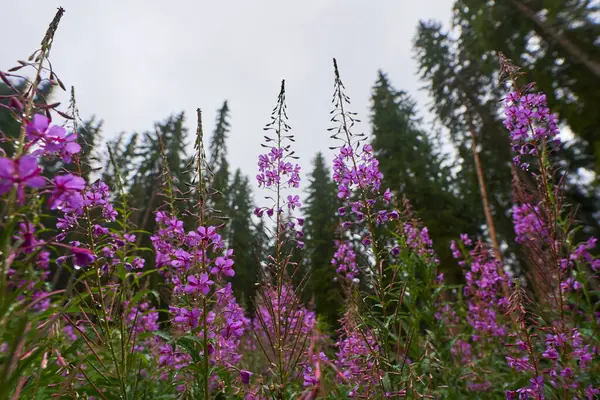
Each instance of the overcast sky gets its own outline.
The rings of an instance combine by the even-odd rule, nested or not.
[[[317,0],[307,1],[97,0],[6,0],[2,6],[3,45],[0,54],[0,69],[5,70],[15,65],[15,60],[26,58],[38,45],[59,5],[66,10],[55,38],[51,56],[54,68],[67,86],[75,86],[82,118],[86,118],[94,114],[104,120],[104,135],[109,138],[120,132],[144,131],[152,128],[154,122],[180,111],[185,111],[190,132],[195,132],[195,108],[200,107],[203,111],[205,132],[212,133],[216,111],[225,99],[229,100],[232,130],[228,142],[230,163],[253,177],[256,173],[256,158],[261,150],[259,142],[277,95],[281,79],[286,79],[289,120],[297,139],[297,150],[305,170],[318,150],[326,152],[331,144],[327,134],[333,82],[332,57],[337,58],[344,82],[353,101],[353,108],[363,120],[368,121],[369,96],[379,68],[387,73],[395,87],[412,93],[424,114],[428,100],[416,75],[416,64],[413,59],[412,42],[419,19],[435,19],[449,23],[452,0]],[[371,129],[365,121],[360,128],[366,133]]]

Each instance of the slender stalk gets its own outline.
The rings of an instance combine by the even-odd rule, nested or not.
[[[201,227],[205,222],[205,193],[206,189],[204,185],[203,162],[203,139],[202,116],[201,111],[198,107],[197,112],[197,137],[195,146],[197,152],[196,157],[198,180],[198,222]],[[204,399],[207,400],[210,398],[209,385],[209,347],[208,338],[207,301],[206,296],[202,296],[202,307],[203,311],[202,316],[203,342],[203,370],[204,374],[203,387]],[[206,245],[202,240],[202,249],[201,268],[204,272],[207,268],[206,263]],[[172,195],[171,183],[169,179],[169,190]],[[174,208],[172,201],[170,206]]]
[[[282,233],[281,224],[281,184],[279,180],[277,183],[276,206],[276,226],[275,237],[276,241],[275,258],[277,289],[277,317],[274,324],[276,331],[276,338],[277,346],[276,348],[280,383],[278,398],[283,399],[285,383],[285,373],[283,363],[283,349],[284,345],[281,333],[281,312],[283,281],[283,272],[284,266],[281,260],[281,237]],[[277,148],[281,150],[281,130],[282,106],[280,106],[278,111],[276,132],[277,136]],[[285,88],[285,81],[282,81],[280,96],[283,95]]]
[[[21,120],[20,133],[15,154],[15,158],[19,158],[23,153],[27,124],[31,117],[34,105],[35,96],[37,92],[37,88],[41,80],[41,76],[43,69],[43,64],[48,55],[54,35],[64,11],[60,6],[50,25],[41,43],[40,49],[33,54],[35,55],[39,51],[37,64],[35,68],[35,77],[28,91],[29,92]],[[10,233],[5,239],[0,250],[0,295],[3,299],[7,298],[6,294],[7,288],[8,259],[9,255]],[[8,218],[4,226],[5,229],[14,223],[14,209],[17,197],[17,189],[13,188],[10,192],[5,214]]]
[[[375,269],[378,280],[378,289],[377,287],[378,301],[380,302],[384,318],[386,317],[386,307],[384,289],[383,261],[381,257],[375,230],[373,212],[368,200],[368,196],[365,188],[360,185],[359,191],[366,209],[365,213],[368,225],[368,229],[371,236],[371,249],[375,258]],[[344,108],[344,99],[342,95],[342,89],[343,85],[340,77],[336,59],[334,57],[334,69],[336,81],[336,94],[342,120],[342,128],[345,134],[346,142],[351,149],[353,147],[349,125],[347,119],[346,112]],[[351,151],[351,158],[354,169],[358,172],[358,167],[354,151]],[[380,380],[380,398],[384,397],[385,392]],[[380,374],[380,367],[378,361],[377,366],[378,374]],[[380,340],[381,344],[385,343],[385,340]],[[364,332],[361,332],[364,337]]]

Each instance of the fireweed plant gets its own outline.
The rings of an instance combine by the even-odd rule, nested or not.
[[[302,290],[307,282],[307,275],[299,276],[299,253],[304,246],[302,228],[304,220],[294,214],[301,207],[300,196],[296,194],[300,186],[300,168],[292,144],[295,140],[288,122],[286,102],[285,81],[282,81],[280,91],[269,122],[264,129],[267,133],[261,146],[269,151],[259,156],[258,161],[259,172],[256,177],[259,186],[270,193],[265,198],[269,205],[256,208],[254,212],[257,217],[265,216],[271,220],[273,225],[271,233],[274,251],[268,257],[264,267],[262,283],[256,299],[256,311],[252,326],[256,348],[261,350],[263,357],[263,367],[255,372],[264,376],[271,375],[275,378],[264,390],[256,390],[255,393],[278,399],[294,397],[293,394],[304,391],[303,387],[317,384],[312,368],[312,361],[309,357],[309,347],[315,343],[319,336],[316,330],[316,316],[300,302]]]
[[[528,275],[518,276],[496,256],[484,239],[463,235],[452,243],[452,252],[465,276],[465,285],[445,285],[427,230],[416,217],[407,200],[394,198],[391,190],[382,186],[383,178],[366,135],[353,133],[358,122],[334,61],[334,89],[331,134],[336,141],[333,174],[341,207],[337,210],[340,226],[331,262],[345,293],[345,308],[338,332],[321,331],[315,314],[302,294],[309,275],[302,270],[303,223],[301,216],[300,171],[288,122],[284,81],[271,116],[258,161],[257,183],[267,193],[265,205],[255,208],[255,217],[268,220],[269,250],[256,281],[259,286],[252,315],[238,305],[229,280],[236,274],[236,257],[225,238],[226,221],[214,207],[211,173],[205,160],[201,115],[199,111],[194,155],[190,160],[186,190],[175,188],[160,134],[156,139],[161,151],[162,205],[153,215],[157,228],[148,233],[134,227],[127,187],[110,147],[107,152],[115,172],[114,188],[94,178],[95,171],[82,155],[78,110],[73,88],[69,105],[64,112],[44,97],[50,87],[65,88],[48,58],[64,9],[59,9],[36,52],[0,77],[11,92],[0,99],[18,126],[16,132],[1,132],[0,159],[0,399],[86,398],[91,399],[349,399],[429,398],[592,399],[600,397],[599,332],[599,261],[595,256],[596,238],[577,243],[573,211],[563,202],[562,187],[565,177],[549,162],[552,152],[560,151],[558,120],[546,106],[546,97],[531,85],[518,86],[522,74],[506,59],[500,58],[509,91],[503,100],[504,119],[514,155],[514,230],[526,258]],[[150,248],[140,247],[141,237],[149,237]]]
[[[355,134],[351,131],[357,121],[356,114],[348,110],[350,99],[345,92],[336,61],[334,59],[334,87],[332,121],[338,125],[329,129],[333,133],[332,138],[339,141],[333,164],[333,178],[338,186],[338,196],[345,204],[338,211],[346,234],[336,244],[337,250],[332,261],[346,289],[347,297],[347,310],[343,319],[334,363],[338,371],[339,382],[351,386],[345,394],[350,397],[383,398],[398,398],[408,396],[424,396],[431,392],[430,374],[423,371],[436,369],[431,333],[422,331],[422,324],[433,325],[434,305],[439,292],[439,278],[436,273],[438,264],[426,227],[422,227],[412,216],[408,206],[398,210],[390,190],[381,188],[383,176],[378,167],[378,162],[364,134]]]

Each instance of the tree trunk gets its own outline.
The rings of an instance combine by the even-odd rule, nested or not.
[[[489,204],[488,195],[483,170],[477,150],[477,146],[474,127],[470,116],[467,112],[467,115],[471,137],[471,141],[472,149],[480,191],[482,203],[492,245],[496,259],[500,262],[498,272],[503,279],[502,282],[503,293],[508,296],[509,292],[504,273],[502,256],[491,211]]]

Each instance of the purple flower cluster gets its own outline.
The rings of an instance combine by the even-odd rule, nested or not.
[[[58,155],[65,163],[70,163],[73,155],[81,152],[81,146],[76,143],[77,137],[76,133],[67,134],[66,130],[62,127],[54,125],[50,126],[50,120],[45,116],[37,113],[33,118],[32,122],[27,125],[26,129],[27,137],[30,141],[28,147],[36,145],[39,148],[32,153],[35,155]]]
[[[51,210],[58,209],[65,215],[58,218],[57,227],[63,231],[56,236],[55,241],[62,242],[68,236],[64,231],[77,225],[85,205],[96,206],[93,201],[86,202],[84,195],[87,183],[80,177],[71,174],[57,175],[50,184],[41,175],[43,170],[39,165],[40,157],[58,155],[64,163],[72,162],[72,156],[80,151],[81,147],[76,142],[77,134],[67,134],[64,128],[57,126],[51,126],[48,118],[40,114],[33,116],[33,121],[27,124],[25,141],[21,155],[14,158],[0,158],[0,196],[14,189],[18,204],[23,204],[26,188],[47,188],[50,193],[47,205]],[[36,239],[36,225],[30,222],[20,222],[18,232],[13,237],[16,242],[15,251],[10,257],[11,262],[18,259],[19,252],[30,254],[39,250],[35,258],[35,264],[41,280],[37,282],[25,277],[26,271],[7,270],[10,280],[8,284],[13,287],[28,287],[32,292],[33,303],[38,310],[47,308],[50,302],[45,290],[34,289],[50,277],[50,252],[43,249],[49,242]],[[70,242],[67,247],[71,253],[67,256],[58,257],[56,261],[59,266],[68,258],[72,258],[75,267],[84,267],[95,261],[96,257],[93,251],[83,246],[78,242]],[[103,200],[108,204],[108,192]]]
[[[557,136],[559,132],[556,114],[551,114],[547,104],[546,95],[542,93],[522,94],[518,92],[513,92],[508,94],[505,100],[505,113],[506,117],[504,124],[510,133],[510,139],[513,152],[516,154],[513,160],[516,165],[520,165],[523,169],[527,169],[529,164],[522,162],[521,157],[527,155],[537,155],[539,150],[539,145],[545,142],[552,144],[558,144],[559,140]]]
[[[225,250],[225,242],[214,226],[201,226],[194,230],[185,233],[183,222],[175,217],[159,210],[154,217],[159,229],[151,238],[155,251],[155,260],[157,268],[161,268],[163,273],[171,282],[174,286],[174,293],[179,294],[183,293],[208,295],[206,288],[214,283],[208,276],[211,275],[218,279],[222,276],[233,276],[234,272],[232,268],[234,262],[231,258],[234,253],[230,250]],[[204,271],[194,271],[201,267]]]
[[[415,250],[418,255],[422,257],[428,262],[440,263],[439,262],[433,249],[433,242],[429,236],[428,228],[424,227],[420,229],[412,223],[406,223],[404,226],[404,235],[407,247]]]
[[[309,355],[307,362],[303,366],[303,386],[306,387],[317,386],[320,382],[320,378],[321,373],[320,368],[321,363],[327,363],[329,360],[326,354],[322,352],[318,354]]]
[[[545,368],[536,368],[528,355],[517,358],[506,356],[508,366],[519,372],[527,371],[534,374],[530,381],[530,386],[507,392],[507,399],[514,398],[518,394],[522,398],[529,396],[536,398],[543,398],[544,394],[543,384],[546,383],[557,389],[562,389],[569,392],[583,389],[578,379],[589,367],[591,362],[597,355],[597,350],[591,348],[590,344],[585,344],[582,336],[577,328],[563,330],[557,323],[546,336],[544,342],[545,347],[537,362]],[[528,344],[518,340],[516,348],[529,354],[532,350]],[[597,389],[589,387],[585,391],[592,393]]]
[[[570,255],[569,260],[564,260],[561,264],[562,268],[565,269],[573,263],[575,262],[583,264],[588,266],[595,272],[600,272],[600,260],[592,255],[591,251],[595,249],[598,241],[596,237],[591,237],[585,242],[578,245],[573,251]]]
[[[278,198],[273,200],[273,205],[255,208],[254,213],[259,218],[265,214],[269,217],[273,217],[276,212],[280,223],[278,230],[280,233],[287,231],[293,235],[299,249],[304,247],[302,227],[304,219],[295,217],[292,214],[293,210],[301,207],[300,196],[291,194],[284,198],[281,192],[286,189],[297,189],[300,185],[300,172],[301,168],[299,164],[288,161],[295,158],[289,146],[279,147],[273,145],[269,153],[260,155],[258,161],[259,173],[256,178],[259,186],[273,191],[277,193]],[[286,222],[281,217],[287,207],[289,214]],[[272,141],[269,138],[267,142]]]
[[[191,356],[178,349],[177,347],[169,344],[164,344],[159,347],[158,352],[159,358],[158,360],[159,366],[172,368],[176,370],[179,370],[190,364],[192,361]],[[164,376],[164,380],[168,377]]]
[[[355,398],[372,398],[377,394],[376,389],[381,377],[381,373],[377,357],[379,349],[375,336],[367,329],[363,327],[356,327],[349,323],[347,319],[343,320],[342,334],[339,340],[336,344],[337,350],[335,364],[341,374],[337,379],[353,388],[348,392],[348,397]]]
[[[466,365],[472,362],[472,345],[467,341],[461,339],[457,339],[453,344],[451,348],[451,352],[454,357],[462,364]]]
[[[501,321],[501,317],[508,308],[508,299],[501,294],[503,279],[498,272],[502,265],[498,260],[490,255],[485,244],[479,242],[470,252],[469,269],[465,274],[466,284],[464,294],[468,301],[468,310],[467,321],[473,328],[475,332],[472,336],[472,341],[478,341],[482,337],[487,338],[496,336],[501,338],[507,335],[507,329]],[[451,246],[455,257],[461,255],[454,241]],[[463,235],[463,245],[472,244],[471,240]]]
[[[336,273],[345,281],[351,284],[355,284],[359,282],[359,271],[356,262],[356,254],[350,243],[341,241],[335,241],[335,246],[336,250],[330,263],[336,268]]]
[[[307,373],[306,366],[310,363],[309,354],[304,350],[309,337],[315,335],[317,321],[315,312],[308,310],[301,302],[290,283],[284,283],[281,287],[269,284],[264,284],[261,291],[259,303],[252,321],[254,336],[248,347],[261,349],[267,360],[284,360],[276,366],[267,363],[264,367],[263,373],[277,373],[300,378],[302,373]],[[300,366],[304,366],[304,370],[297,370]]]
[[[112,233],[105,223],[114,222],[118,214],[110,200],[110,190],[104,182],[100,181],[88,186],[82,178],[70,174],[55,177],[56,186],[50,199],[50,206],[61,211],[62,215],[58,217],[56,227],[62,231],[55,237],[59,241],[63,241],[67,238],[69,231],[79,226],[82,218],[87,223],[92,224],[91,231],[97,245],[102,244],[102,260],[101,265],[102,271],[106,273],[123,262],[127,270],[142,269],[145,261],[139,257],[120,258],[117,254],[117,250],[124,250],[128,244],[135,241],[135,235],[126,232]],[[70,242],[72,257],[75,265],[79,267],[89,266],[99,256],[91,250],[80,246],[80,242]],[[98,223],[87,221],[86,210]],[[67,257],[59,257],[57,263],[63,263]]]
[[[378,193],[384,175],[379,170],[379,162],[373,155],[372,147],[368,144],[363,144],[361,152],[355,152],[351,144],[347,143],[340,148],[340,149],[333,162],[333,178],[338,186],[338,197],[345,200],[349,199],[352,192],[359,188],[370,191],[373,193]]]
[[[167,213],[160,211],[155,216],[158,227],[156,234],[151,237],[155,251],[156,265],[167,281],[173,285],[174,305],[169,306],[175,334],[190,335],[209,339],[208,354],[211,365],[218,365],[228,367],[239,362],[242,357],[239,351],[242,335],[249,330],[250,320],[245,317],[243,309],[237,304],[230,283],[224,284],[223,279],[234,276],[233,250],[225,248],[225,242],[215,226],[201,226],[194,230],[186,232],[182,221]],[[161,347],[161,364],[179,369],[190,360],[176,356],[178,350],[167,344]],[[210,376],[212,384],[217,384],[215,376]],[[207,306],[206,316],[203,312],[203,301]],[[187,379],[184,373],[180,379]],[[206,331],[203,325],[206,320]]]
[[[242,338],[244,333],[250,331],[250,319],[246,317],[243,308],[237,304],[230,282],[222,288],[215,291],[216,299],[215,311],[218,324],[215,328],[214,340],[214,352],[210,355],[216,364],[223,366],[227,366],[239,363],[242,357],[240,350]]]
[[[260,155],[258,160],[259,174],[256,176],[259,187],[269,188],[271,189],[278,186],[283,187],[289,187],[298,188],[300,181],[300,164],[293,164],[287,160],[290,152],[288,147],[281,147],[273,146],[269,153]]]
[[[156,309],[147,302],[143,302],[136,306],[131,307],[126,317],[126,320],[134,334],[139,334],[145,332],[153,332],[159,330],[159,315]],[[127,307],[126,302],[123,306]]]
[[[143,333],[151,333],[159,330],[159,314],[155,307],[151,306],[149,302],[145,301],[131,307],[127,301],[123,303],[124,308],[129,311],[123,317],[126,322],[132,337],[130,340],[136,345],[134,350],[140,352],[147,348],[151,349],[155,346],[156,340],[153,336],[145,337]]]
[[[276,146],[272,146],[269,153],[260,155],[258,159],[259,174],[256,176],[259,186],[277,192],[280,197],[283,189],[299,188],[300,184],[300,165],[289,161],[293,156],[289,146],[282,147]],[[282,197],[273,201],[280,202],[278,210],[276,205],[268,207],[258,207],[254,210],[254,214],[260,218],[266,213],[270,218],[276,213],[281,214],[286,206],[290,211],[301,207],[300,195],[288,195],[286,200]],[[292,222],[282,226],[284,229],[288,228],[293,230],[296,224],[292,218]]]
[[[529,204],[514,204],[512,210],[512,214],[513,222],[517,243],[524,244],[533,241],[537,241],[541,238],[547,238],[548,234],[547,226],[542,217],[540,207]]]
[[[265,294],[268,298],[268,304],[261,304],[256,311],[258,315],[253,320],[254,329],[261,335],[265,337],[276,337],[278,328],[280,336],[287,337],[287,341],[283,347],[292,347],[293,343],[296,338],[292,333],[305,335],[311,333],[316,324],[316,314],[303,306],[299,301],[293,288],[289,285],[285,285],[279,290],[275,287],[270,287],[265,290]],[[274,320],[272,316],[280,316],[282,320],[278,321]]]

